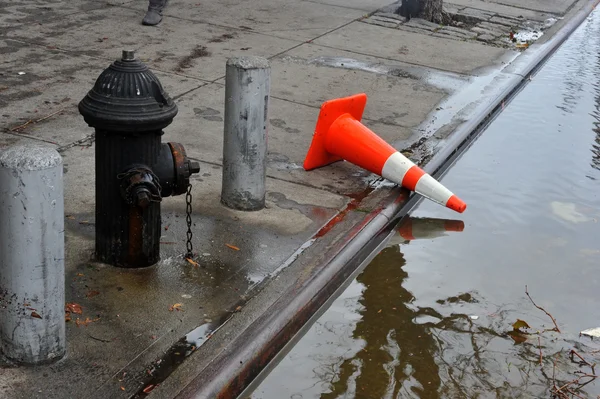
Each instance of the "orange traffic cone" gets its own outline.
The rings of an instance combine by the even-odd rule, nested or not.
[[[343,159],[370,171],[442,205],[461,213],[466,209],[466,204],[441,184],[365,126],[360,122],[367,100],[366,94],[360,93],[349,97],[331,100],[326,102],[322,105],[311,145],[304,162],[304,170],[310,170],[324,166]]]
[[[464,222],[460,220],[454,220],[430,218],[417,218],[409,217],[396,228],[399,235],[404,239],[409,241],[419,239],[432,239],[444,236],[446,236],[448,232],[462,232],[464,229]]]

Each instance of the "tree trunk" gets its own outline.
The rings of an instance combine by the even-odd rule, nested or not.
[[[421,0],[422,2],[421,15],[420,13],[421,18],[435,23],[447,25],[451,20],[450,15],[443,11],[443,0]]]

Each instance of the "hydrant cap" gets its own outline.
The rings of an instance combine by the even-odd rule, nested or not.
[[[79,111],[88,125],[94,128],[103,130],[135,133],[160,130],[171,124],[178,111],[177,106],[164,90],[158,78],[140,60],[136,59],[133,51],[124,51],[121,59],[117,60],[101,73],[93,87],[79,104]]]

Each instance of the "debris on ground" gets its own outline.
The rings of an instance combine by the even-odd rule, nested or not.
[[[82,306],[76,303],[67,303],[65,306],[65,311],[70,313],[81,314],[83,313]]]
[[[199,267],[199,264],[195,261],[192,259],[188,257],[185,257],[186,261],[193,265],[195,267]]]
[[[598,328],[593,328],[584,330],[580,332],[580,335],[582,335],[594,338],[600,338],[600,327],[596,327]]]
[[[95,319],[91,319],[88,317],[87,316],[85,320],[80,320],[78,317],[75,321],[77,327],[79,327],[81,325],[85,326],[89,325],[89,324],[100,320],[100,318],[99,317]]]
[[[169,307],[169,311],[171,311],[171,312],[175,310],[179,311],[183,311],[182,306],[184,305],[180,303],[177,303]]]

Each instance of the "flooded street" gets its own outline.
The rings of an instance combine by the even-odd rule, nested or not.
[[[397,234],[350,285],[252,394],[253,399],[312,398],[597,398],[600,393],[600,382],[590,377],[599,373],[600,341],[579,334],[583,330],[600,327],[598,296],[600,289],[600,200],[600,13],[595,11],[440,181],[469,204],[466,213],[459,215],[426,200],[413,212],[411,221],[397,227]],[[453,222],[429,220],[453,218]]]

